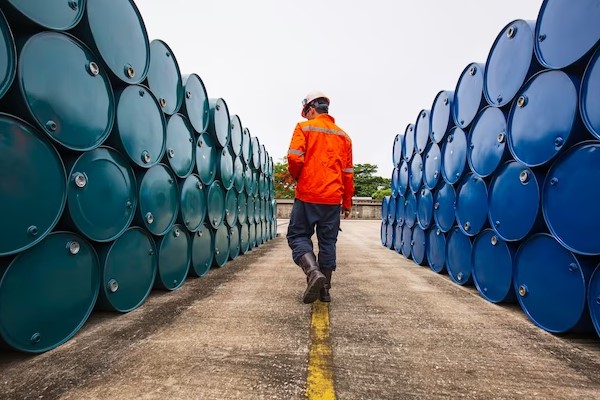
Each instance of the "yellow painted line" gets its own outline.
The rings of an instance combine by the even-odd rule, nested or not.
[[[330,339],[329,312],[328,304],[316,300],[312,305],[311,330],[311,343],[309,351],[307,386],[306,392],[308,400],[336,400],[335,396],[332,365],[333,363]]]

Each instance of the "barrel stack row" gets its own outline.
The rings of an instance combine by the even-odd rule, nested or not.
[[[150,41],[142,18],[133,0],[50,0],[46,1],[6,0],[0,7],[0,208],[4,216],[0,229],[0,344],[24,352],[39,353],[57,347],[75,335],[95,308],[127,313],[141,306],[154,287],[171,291],[181,287],[188,275],[201,276],[276,236],[273,162],[264,145],[243,126],[239,115],[231,115],[224,98],[210,98],[199,74],[181,74],[174,52],[163,40]]]
[[[427,265],[436,273],[446,272],[457,285],[474,285],[483,298],[494,303],[518,301],[529,319],[540,328],[553,333],[596,331],[600,335],[600,113],[600,9],[595,1],[544,0],[536,21],[516,20],[510,22],[499,32],[484,63],[471,63],[462,71],[454,90],[440,90],[429,109],[420,110],[415,121],[395,137],[393,144],[392,195],[382,201],[381,243],[420,265]]]

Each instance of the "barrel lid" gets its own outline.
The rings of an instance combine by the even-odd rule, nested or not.
[[[386,208],[387,213],[386,217],[388,222],[388,224],[394,224],[395,222],[396,210],[396,198],[395,198],[391,196],[387,196],[389,197],[388,202],[388,204]]]
[[[382,200],[381,209],[381,219],[387,221],[389,210],[388,212],[389,208],[390,201],[392,197],[390,196],[384,196]]]
[[[111,148],[103,146],[84,153],[77,158],[70,171],[67,189],[67,209],[71,220],[80,232],[90,239],[99,242],[106,242],[114,240],[128,228],[134,216],[138,201],[136,190],[136,179],[133,171],[123,156]]]
[[[206,185],[210,185],[214,180],[216,176],[217,168],[218,153],[213,140],[208,133],[203,133],[198,137],[196,147],[196,166],[200,180]]]
[[[591,317],[597,334],[600,336],[600,268],[596,267],[596,268],[591,277],[588,288],[588,305],[590,312]]]
[[[135,84],[143,82],[149,73],[150,63],[150,46],[147,31],[142,17],[133,0],[105,0],[103,1],[87,1],[85,14],[91,35],[91,39],[103,61],[117,78],[128,84]]]
[[[408,189],[409,183],[409,165],[407,161],[403,160],[400,165],[398,180],[398,194],[400,195],[404,195]]]
[[[433,197],[432,192],[428,189],[423,187],[418,193],[417,200],[417,221],[419,226],[423,229],[427,229],[430,225],[432,220],[433,212]]]
[[[251,151],[252,155],[251,160],[251,167],[255,170],[259,170],[261,161],[260,152],[261,148],[260,143],[258,137],[257,138],[256,136],[251,138]]]
[[[442,176],[447,183],[454,184],[458,182],[465,172],[467,153],[467,141],[465,132],[461,129],[455,126],[448,134],[441,150],[442,156]]]
[[[181,225],[175,224],[168,233],[157,239],[158,257],[157,278],[154,285],[167,290],[174,290],[182,286],[185,281],[189,270],[191,258],[191,240],[186,229]]]
[[[456,206],[456,192],[452,185],[442,181],[441,184],[434,192],[434,207],[433,215],[437,226],[443,232],[448,232],[453,226],[455,222]]]
[[[201,225],[197,232],[194,233],[192,241],[191,260],[191,272],[197,276],[203,276],[208,273],[212,264],[214,256],[214,235],[208,223],[201,224]]]
[[[498,303],[506,301],[515,301],[515,297],[513,285],[513,254],[511,249],[508,244],[504,241],[491,229],[486,229],[481,232],[474,241],[472,253],[473,275],[473,279],[477,289],[482,297],[493,303]]]
[[[234,189],[239,193],[243,192],[245,186],[244,167],[241,156],[237,156],[234,161],[233,170],[233,175]]]
[[[404,225],[405,221],[405,207],[406,200],[404,196],[399,196],[398,198],[397,196],[396,207],[396,215],[395,219],[398,226],[400,226]]]
[[[231,139],[231,119],[227,104],[224,99],[220,98],[215,99],[209,99],[209,103],[210,115],[208,131],[209,131],[214,139],[216,144],[221,148],[227,147]]]
[[[115,124],[115,131],[109,140],[118,141],[119,146],[136,166],[148,168],[160,162],[165,152],[166,122],[157,99],[147,87],[140,85],[129,85],[117,95],[117,106]]]
[[[41,32],[28,39],[21,50],[18,66],[18,77],[19,85],[26,107],[37,124],[48,136],[68,149],[80,151],[90,150],[100,145],[109,135],[113,126],[115,114],[115,105],[113,93],[109,79],[98,58],[77,39],[65,33],[51,32]]]
[[[410,164],[409,183],[410,188],[413,193],[417,193],[421,187],[423,182],[423,161],[420,153],[415,153],[409,164]]]
[[[4,96],[12,84],[13,81],[16,74],[17,56],[14,39],[9,25],[0,9],[0,99]]]
[[[488,199],[489,210],[488,217],[496,234],[502,239],[508,241],[515,241],[524,239],[532,230],[536,222],[540,209],[541,190],[542,182],[531,169],[516,161],[509,161],[500,168],[490,183]]]
[[[24,17],[43,28],[51,30],[64,31],[68,30],[76,26],[82,18],[86,4],[86,0],[72,0],[68,1],[60,0],[46,0],[41,2],[24,0],[7,0],[9,5],[13,7]]]
[[[219,267],[223,267],[227,262],[229,258],[229,250],[230,244],[229,229],[230,228],[223,224],[215,229],[215,249],[214,264]]]
[[[226,192],[225,201],[225,221],[229,227],[233,227],[237,223],[238,215],[238,194],[235,190],[230,190]]]
[[[431,128],[430,121],[430,110],[421,110],[416,120],[415,125],[415,151],[420,154],[424,152],[429,140],[430,132]]]
[[[220,181],[216,180],[210,186],[208,191],[207,200],[207,212],[208,220],[213,228],[217,228],[222,225],[225,217],[225,190],[222,185]]]
[[[456,217],[457,223],[463,232],[468,236],[475,236],[484,228],[487,223],[488,205],[488,194],[487,185],[483,178],[477,176],[470,172],[460,181],[456,194]]]
[[[412,228],[405,224],[403,228],[401,244],[402,244],[402,248],[401,250],[402,254],[405,258],[410,259],[412,258],[411,252],[412,248],[411,244],[412,242]]]
[[[239,225],[240,239],[240,252],[241,254],[245,254],[248,252],[249,248],[249,233],[248,224],[246,223],[242,223]]]
[[[585,71],[581,87],[581,92],[579,97],[581,113],[583,121],[588,129],[596,138],[600,139],[600,54],[600,50],[597,50],[590,61]]]
[[[507,126],[505,114],[498,108],[489,106],[482,109],[478,114],[473,122],[468,140],[467,159],[469,165],[473,173],[482,177],[486,177],[493,174],[505,157],[506,153]]]
[[[385,246],[389,249],[393,249],[394,239],[394,235],[395,231],[394,224],[392,224],[388,222],[386,225],[386,241]]]
[[[182,79],[178,63],[174,54],[170,47],[162,40],[156,39],[150,42],[150,63],[147,76],[148,85],[158,100],[164,113],[168,115],[174,115],[179,111],[184,97]]]
[[[241,249],[241,239],[238,225],[237,224],[229,228],[230,247],[229,248],[229,259],[232,260],[236,259],[240,253]]]
[[[404,134],[399,133],[395,136],[393,145],[392,154],[392,162],[394,166],[399,166],[401,162],[402,158],[402,148],[404,140]]]
[[[434,143],[440,143],[445,138],[447,131],[454,125],[453,116],[452,118],[454,93],[453,91],[441,90],[435,97],[431,110],[430,119],[431,119],[430,126],[431,127],[430,138]]]
[[[266,173],[267,169],[267,167],[268,153],[264,144],[261,144],[260,159],[260,172],[265,173]]]
[[[244,165],[248,165],[250,163],[251,157],[251,136],[250,132],[248,128],[244,128],[242,131],[242,145],[241,156],[242,160],[244,163]]]
[[[399,195],[398,185],[399,181],[399,168],[400,167],[396,166],[393,169],[391,179],[391,195],[394,197],[400,196]]]
[[[434,189],[437,185],[440,179],[441,175],[441,150],[439,146],[435,143],[430,143],[427,149],[424,154],[423,178],[423,182],[426,188],[430,189]]]
[[[425,249],[426,247],[426,239],[425,232],[420,226],[416,225],[413,229],[411,252],[412,259],[416,264],[422,265],[427,262]]]
[[[441,273],[445,270],[446,248],[446,237],[444,232],[435,225],[433,225],[427,232],[426,253],[427,259],[431,270],[437,273]]]
[[[237,206],[238,222],[241,223],[246,223],[247,221],[247,198],[246,193],[242,192],[238,194]]]
[[[465,67],[459,78],[454,92],[453,109],[453,116],[456,126],[463,129],[470,125],[476,115],[485,102],[483,94],[484,76],[483,78],[485,65],[480,63],[471,63]]]
[[[191,174],[181,183],[180,194],[180,205],[181,219],[188,230],[194,232],[200,228],[205,218],[207,206],[206,203],[206,195],[204,190],[204,186],[196,174]]]
[[[531,167],[540,166],[548,162],[559,153],[572,135],[579,117],[578,110],[578,87],[569,75],[561,71],[547,70],[539,73],[530,78],[520,91],[510,111],[507,123],[508,129],[509,148],[515,159]]]
[[[231,133],[230,146],[232,153],[236,156],[240,156],[242,151],[243,133],[243,128],[240,117],[237,115],[233,115],[231,118]]]
[[[229,190],[232,189],[234,182],[234,161],[231,152],[228,147],[223,147],[225,148],[220,149],[219,158],[219,169],[218,178],[221,182],[225,190]]]
[[[247,218],[249,223],[254,223],[255,221],[255,197],[251,195],[248,195],[247,200]]]
[[[4,167],[0,169],[0,202],[4,219],[0,225],[0,256],[11,255],[27,249],[39,242],[55,227],[63,212],[66,201],[66,181],[65,168],[57,151],[47,138],[26,122],[7,114],[0,113],[0,164]]]
[[[393,226],[394,232],[393,251],[394,249],[397,253],[401,254],[402,248],[402,238],[403,226],[401,225],[395,224]]]
[[[246,165],[244,169],[244,188],[246,192],[246,194],[251,195],[252,193],[252,180],[253,176],[251,168],[249,165]]]
[[[405,225],[408,225],[411,229],[415,225],[417,216],[417,200],[415,194],[409,191],[406,196],[405,203]]]
[[[415,128],[414,124],[408,124],[405,129],[404,136],[404,140],[402,148],[402,155],[404,160],[409,161],[412,157],[414,153],[415,145]]]
[[[141,220],[146,228],[154,235],[161,236],[167,233],[174,224],[179,212],[179,205],[180,199],[177,185],[177,181],[175,176],[169,167],[163,164],[157,164],[139,175],[139,194],[138,221]]]
[[[447,270],[450,277],[453,281],[459,285],[467,285],[472,283],[472,243],[470,238],[462,232],[462,231],[459,227],[455,227],[449,231],[447,238],[446,263]]]
[[[69,232],[53,232],[45,237],[38,245],[17,255],[0,276],[0,337],[11,347],[17,350],[32,353],[40,353],[54,348],[64,343],[77,333],[86,321],[92,311],[98,295],[99,285],[99,262],[93,247],[85,240],[77,235]]]
[[[175,114],[168,119],[166,134],[166,144],[165,159],[177,177],[181,178],[185,178],[191,174],[195,165],[195,158],[196,152],[195,147],[195,137],[193,129],[188,119],[184,116],[180,114]]]
[[[184,106],[185,114],[189,120],[194,130],[199,133],[204,133],[208,128],[210,113],[206,88],[201,78],[196,74],[182,75],[182,82],[185,94],[182,106]]]

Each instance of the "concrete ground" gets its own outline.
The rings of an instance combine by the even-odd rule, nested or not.
[[[0,399],[306,399],[309,350],[311,343],[311,307],[300,302],[306,280],[291,260],[283,223],[278,230],[283,235],[202,278],[189,278],[182,288],[172,293],[154,291],[142,307],[125,315],[96,311],[75,338],[54,350],[37,356],[0,352]],[[473,287],[459,287],[447,277],[417,266],[379,244],[379,221],[343,221],[338,243],[338,271],[334,275],[329,313],[332,360],[330,370],[337,399],[514,399],[600,399],[600,341],[595,335],[550,335],[532,324],[517,305],[495,305],[484,301]]]

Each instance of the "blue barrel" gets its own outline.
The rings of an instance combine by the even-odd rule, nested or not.
[[[180,200],[177,179],[169,167],[163,164],[158,164],[143,172],[138,174],[137,180],[138,184],[138,205],[136,215],[136,222],[140,225],[144,227],[154,235],[161,236],[167,233],[171,228],[178,217]]]
[[[421,110],[419,114],[415,123],[415,153],[422,154],[425,150],[429,141],[431,127],[430,122],[430,110]]]
[[[33,25],[37,26],[41,29],[47,30],[66,31],[76,26],[82,18],[86,4],[86,0],[72,0],[67,2],[62,0],[47,0],[42,2],[23,0],[6,0],[3,5],[7,14],[12,16],[16,20],[12,23],[17,26],[16,29],[21,29]]]
[[[514,259],[513,281],[518,300],[523,310],[533,323],[545,330],[552,333],[564,333],[570,331],[588,332],[593,330],[587,302],[587,288],[594,267],[587,258],[579,258],[562,246],[549,234],[540,233],[529,237],[519,248]]]
[[[115,121],[113,130],[107,142],[127,156],[134,165],[144,168],[149,168],[160,162],[165,152],[166,128],[166,122],[157,99],[147,87],[140,85],[130,85],[116,93],[117,104]]]
[[[484,78],[484,73],[485,65],[480,63],[471,63],[464,69],[459,78],[454,92],[453,107],[453,118],[457,127],[463,129],[469,126],[477,114],[486,104],[485,98],[483,94]]]
[[[113,126],[115,114],[115,104],[113,92],[108,76],[99,59],[76,38],[67,34],[54,32],[41,32],[28,39],[21,49],[18,62],[18,84],[27,112],[39,127],[51,138],[68,149],[79,151],[86,151],[98,147],[109,135]]]
[[[243,128],[240,117],[237,115],[233,115],[230,122],[231,132],[229,147],[232,152],[236,157],[240,155],[242,151],[243,141]]]
[[[215,248],[213,264],[214,266],[221,267],[225,266],[225,265],[229,259],[229,251],[230,245],[229,228],[224,224],[223,224],[214,230],[214,242]]]
[[[390,196],[389,199],[387,210],[387,218],[388,224],[394,224],[396,219],[396,206],[397,202],[396,198]]]
[[[423,182],[423,161],[421,156],[419,153],[415,153],[409,164],[409,185],[410,189],[413,193],[417,193],[422,186]]]
[[[404,160],[409,161],[412,157],[414,153],[415,145],[415,127],[413,124],[409,124],[405,129],[404,136],[404,140],[402,146],[402,155]]]
[[[381,217],[382,221],[386,221],[387,223],[388,214],[388,210],[391,196],[386,196],[382,199],[381,210]]]
[[[497,36],[489,52],[486,63],[484,75],[484,94],[488,103],[496,107],[502,107],[510,103],[526,80],[541,68],[535,56],[534,48],[535,36],[535,21],[529,21],[518,19],[507,24]]]
[[[537,20],[535,32],[536,39],[535,48],[536,55],[541,64],[548,68],[561,69],[577,63],[580,60],[585,59],[587,54],[596,46],[600,37],[600,26],[598,22],[600,18],[600,8],[595,0],[581,0],[574,3],[568,0],[545,0],[541,7]]]
[[[163,236],[156,239],[156,243],[158,254],[157,276],[155,280],[154,287],[170,291],[176,290],[183,285],[190,269],[191,255],[191,247],[192,241],[185,228],[181,225],[174,225],[168,233]]]
[[[182,181],[181,181],[179,186],[180,204],[180,212],[178,222],[182,223],[190,232],[195,232],[201,227],[206,215],[206,211],[207,207],[206,202],[206,195],[204,191],[204,186],[196,174],[192,174]]]
[[[454,127],[449,132],[446,139],[443,143],[441,151],[442,155],[441,159],[442,161],[442,176],[447,183],[454,184],[458,182],[463,175],[465,171],[467,163],[467,140],[465,132],[461,128]]]
[[[483,178],[478,177],[469,172],[461,181],[456,192],[456,217],[457,223],[461,230],[468,236],[475,236],[488,225],[488,194],[487,185]]]
[[[490,229],[486,229],[481,232],[474,241],[472,253],[473,273],[473,279],[476,287],[481,296],[492,303],[511,302],[516,302],[516,297],[513,285],[513,262],[516,248],[512,245],[500,239],[495,232]]]
[[[454,92],[443,90],[436,95],[431,109],[430,120],[431,120],[430,124],[431,128],[430,137],[431,141],[437,144],[441,143],[450,129],[454,126],[453,115],[453,106]]]
[[[391,195],[395,198],[399,196],[399,183],[400,167],[396,166],[395,166],[392,173],[391,180]]]
[[[237,204],[237,208],[238,224],[243,224],[247,223],[248,218],[248,214],[247,195],[243,192],[242,192],[238,194]]]
[[[399,195],[403,195],[407,192],[409,184],[409,165],[407,161],[403,160],[400,165],[400,167],[398,177],[398,193]]]
[[[402,251],[401,249],[402,254],[405,258],[409,259],[412,257],[411,253],[412,247],[411,242],[412,244],[412,232],[413,232],[412,228],[405,224],[403,228],[401,244],[402,244]]]
[[[387,233],[387,220],[382,220],[380,228],[380,240],[382,244],[385,248],[386,245]]]
[[[200,179],[204,185],[210,185],[215,179],[217,173],[218,163],[220,161],[219,154],[212,138],[207,132],[199,135],[196,144],[196,153],[195,158],[197,171]]]
[[[206,222],[201,225],[197,232],[195,232],[192,239],[191,252],[191,261],[190,274],[199,277],[206,275],[209,271],[213,262],[214,256],[214,234],[209,224]]]
[[[430,268],[433,272],[440,273],[444,272],[446,268],[446,235],[442,230],[435,225],[434,225],[427,231],[426,250],[426,255]]]
[[[172,50],[163,40],[155,39],[150,44],[150,53],[151,57],[147,77],[148,86],[157,98],[162,109],[166,115],[173,115],[178,112],[182,104],[184,96],[184,90],[182,82],[182,78],[178,63]]]
[[[230,190],[226,192],[225,201],[225,223],[230,227],[236,226],[238,219],[238,194],[235,190]]]
[[[411,249],[411,256],[414,262],[419,265],[424,265],[427,263],[426,252],[426,236],[425,231],[418,225],[413,228],[412,236]]]
[[[229,260],[233,260],[237,258],[241,251],[241,238],[239,228],[237,224],[229,228],[230,247],[229,248]]]
[[[441,182],[439,187],[434,192],[434,208],[433,215],[435,223],[442,232],[447,232],[454,226],[456,218],[455,216],[456,212],[456,192],[452,185],[445,182]]]
[[[245,184],[244,167],[241,155],[234,158],[233,169],[233,187],[236,192],[241,193],[244,191]]]
[[[216,144],[221,148],[227,147],[231,137],[231,119],[227,104],[224,99],[220,98],[209,99],[210,118],[209,121],[208,131],[212,136]],[[257,168],[259,168],[259,163],[258,161],[253,165]],[[259,150],[253,148],[253,152],[256,151],[258,157],[259,155]]]
[[[100,247],[98,251],[101,268],[101,283],[97,307],[104,310],[111,310],[124,313],[134,310],[143,304],[151,291],[155,280],[158,261],[156,245],[152,237],[146,230],[139,227],[130,227],[115,241]]]
[[[220,180],[225,190],[229,190],[233,188],[234,182],[234,161],[232,153],[228,147],[223,147],[225,148],[220,149],[217,166],[217,174],[216,179]]]
[[[433,214],[433,196],[432,191],[424,187],[418,192],[417,198],[417,220],[418,226],[425,230],[430,226],[432,220]]]
[[[392,162],[395,167],[399,167],[402,159],[402,149],[404,141],[404,134],[399,133],[395,136],[393,144],[392,153]]]
[[[600,222],[600,208],[598,202],[600,193],[600,141],[587,141],[577,145],[558,158],[549,171],[545,179],[542,198],[542,207],[544,218],[548,227],[557,240],[568,249],[576,253],[584,255],[600,255],[600,241],[596,235]]]
[[[463,233],[463,231],[458,227],[454,227],[449,232],[447,237],[446,260],[446,267],[449,275],[452,280],[459,285],[469,285],[473,283],[472,276],[472,245],[471,238]]]
[[[396,252],[400,254],[401,254],[402,248],[402,244],[403,246],[402,240],[403,226],[399,224],[394,224],[394,238],[393,247]]]
[[[497,107],[488,106],[482,109],[478,114],[473,122],[468,140],[467,156],[467,160],[471,170],[475,175],[485,178],[493,174],[500,165],[509,158],[509,153],[506,146],[507,130],[507,126],[505,114]]]
[[[17,350],[30,353],[41,353],[57,347],[73,337],[85,323],[93,309],[99,290],[99,263],[97,255],[93,247],[81,237],[69,232],[55,232],[48,235],[36,246],[19,254],[13,259],[0,259],[0,337],[0,341]]]
[[[17,56],[14,39],[9,25],[2,11],[0,9],[0,89],[0,99],[4,96],[12,84],[16,74]]]
[[[222,185],[220,181],[216,180],[210,186],[208,190],[207,199],[207,213],[208,221],[215,230],[222,225],[225,218],[225,198],[226,192]]]
[[[33,246],[49,234],[58,222],[63,212],[67,197],[65,168],[59,154],[47,138],[32,126],[11,115],[0,113],[0,183],[0,207],[3,217],[0,227],[0,257],[18,253]]]
[[[388,249],[393,250],[394,248],[394,240],[395,228],[393,223],[388,222],[386,225],[386,241],[385,245]]]
[[[502,166],[490,183],[488,198],[488,217],[492,227],[499,238],[505,241],[515,241],[522,240],[528,235],[544,228],[544,224],[541,211],[541,193],[544,176],[537,172],[516,161],[509,161]]]
[[[600,139],[600,54],[600,50],[597,50],[587,66],[582,82],[579,98],[581,115],[586,127],[596,138]]]
[[[180,112],[186,116],[196,133],[203,133],[207,131],[210,116],[209,112],[208,95],[204,84],[201,78],[196,74],[182,75],[182,82],[184,94],[184,98],[182,102]]]
[[[562,71],[548,70],[538,73],[528,80],[519,93],[517,99],[513,104],[508,117],[508,130],[509,148],[515,159],[530,167],[536,167],[546,164],[554,158],[558,153],[585,138],[587,134],[581,122],[578,109],[578,90],[580,82],[579,78],[573,75],[569,75]]]
[[[593,324],[597,333],[600,337],[600,271],[600,264],[595,270],[592,275],[588,287],[588,305]]]
[[[415,225],[417,217],[417,199],[415,194],[411,192],[408,192],[405,201],[405,225],[408,225],[409,228],[411,228]]]
[[[403,226],[405,222],[405,206],[406,201],[405,197],[402,196],[397,198],[396,203],[396,215],[395,220],[397,225],[399,226]]]
[[[249,227],[247,223],[241,223],[240,225],[239,223],[240,243],[240,252],[242,255],[247,253],[249,250]]]
[[[423,178],[423,183],[427,189],[434,189],[438,184],[439,180],[441,176],[441,150],[438,144],[431,142],[426,150],[424,155]]]
[[[81,154],[73,163],[70,169],[67,187],[67,209],[65,215],[69,221],[69,225],[73,226],[89,239],[99,242],[107,242],[116,239],[127,229],[133,220],[138,202],[138,197],[134,172],[123,156],[112,148],[102,146],[94,150]]]

